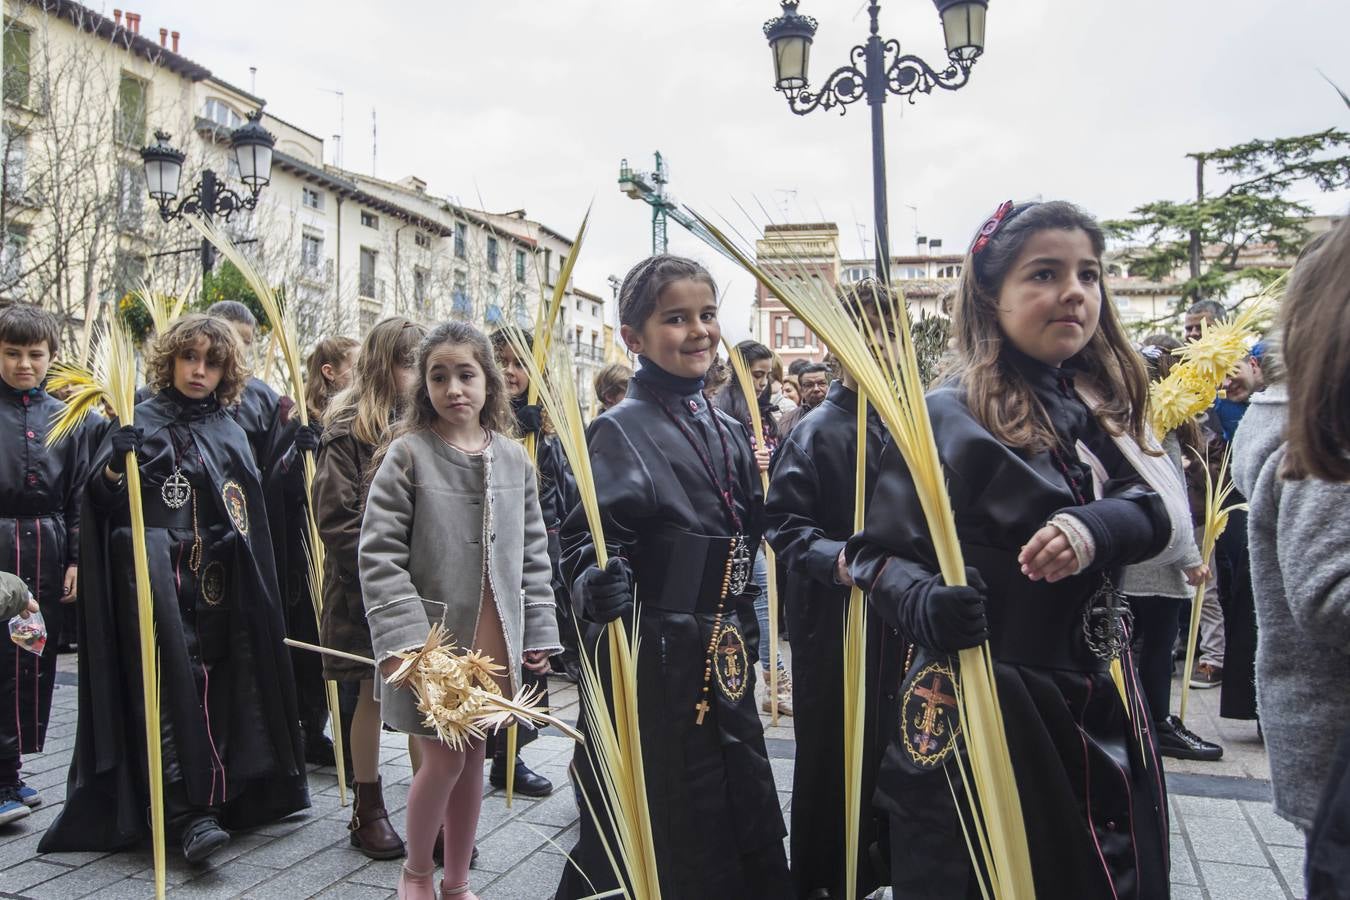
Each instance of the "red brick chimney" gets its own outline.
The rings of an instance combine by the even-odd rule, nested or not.
[[[127,11],[126,16],[127,27],[134,34],[139,35],[139,28],[141,17],[140,13],[134,13]]]
[[[176,55],[179,51],[179,46],[180,32],[176,31],[171,31],[171,38],[172,43],[171,48]]]
[[[113,9],[114,22],[116,27],[121,27],[122,23],[122,10],[118,9]]]
[[[159,28],[160,44],[161,48],[167,48],[168,33],[168,29],[163,27]]]

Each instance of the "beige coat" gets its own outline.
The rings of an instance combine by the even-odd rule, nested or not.
[[[522,654],[530,649],[560,652],[546,531],[539,508],[536,471],[521,445],[499,434],[480,457],[454,450],[429,430],[395,439],[373,479],[367,497],[359,548],[359,572],[375,658],[380,661],[401,650],[421,646],[432,623],[439,620],[461,646],[473,640],[482,603],[485,547],[491,593],[501,619],[510,660],[501,660],[509,674],[513,693],[519,689]],[[400,732],[432,735],[421,723],[411,690],[394,690],[376,680],[383,721]]]

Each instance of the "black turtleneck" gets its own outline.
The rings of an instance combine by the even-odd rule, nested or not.
[[[646,356],[639,356],[640,367],[632,378],[650,389],[681,397],[699,393],[704,389],[705,377],[689,378],[676,375],[665,370]]]
[[[193,399],[180,392],[176,387],[170,386],[162,390],[159,395],[171,402],[176,408],[181,419],[185,421],[193,421],[215,412],[221,408],[218,399],[214,393],[202,399]]]

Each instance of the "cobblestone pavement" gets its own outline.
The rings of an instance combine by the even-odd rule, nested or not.
[[[1217,719],[1218,690],[1192,692],[1191,725],[1203,736],[1224,742],[1226,759],[1216,764],[1168,763],[1172,810],[1173,896],[1177,900],[1272,900],[1302,897],[1302,836],[1269,810],[1268,764],[1254,725]],[[382,900],[393,896],[399,861],[371,862],[347,845],[348,810],[340,807],[333,769],[310,771],[313,808],[272,825],[236,835],[230,845],[201,870],[188,867],[171,844],[169,848],[169,896],[176,898],[342,898]],[[115,900],[152,897],[150,852],[35,854],[40,834],[61,806],[75,726],[74,656],[63,656],[46,753],[24,759],[24,779],[42,792],[45,803],[26,819],[0,829],[0,897],[51,900],[82,897]],[[472,888],[485,900],[549,898],[561,871],[564,853],[575,841],[577,815],[567,780],[570,743],[558,734],[545,734],[522,753],[530,766],[555,782],[555,794],[541,801],[518,798],[508,811],[501,791],[491,791],[484,778],[485,798],[479,830],[480,860],[472,875]],[[411,768],[403,738],[386,734],[382,754],[385,795],[395,827],[402,831]],[[783,809],[789,806],[793,748],[790,717],[765,729]],[[552,699],[564,718],[574,718],[577,700],[574,687],[556,682]]]

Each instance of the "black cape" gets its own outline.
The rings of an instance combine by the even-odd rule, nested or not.
[[[792,670],[795,754],[790,833],[792,876],[797,898],[807,898],[814,890],[827,889],[832,897],[844,897],[843,658],[844,621],[852,589],[836,583],[836,559],[853,533],[857,437],[857,393],[836,380],[824,401],[783,440],[775,457],[766,504],[766,537],[787,575],[778,580],[784,611],[793,640]],[[877,616],[868,616],[866,724],[864,751],[858,889],[863,896],[884,883],[885,873],[873,869],[870,847],[877,842],[883,855],[887,850],[871,800],[883,744],[878,741],[878,728],[891,721],[904,653],[898,630],[884,625]],[[874,487],[877,465],[888,435],[874,411],[868,411],[866,491]]]
[[[136,407],[136,424],[146,430],[140,465],[160,670],[161,718],[165,749],[165,780],[188,808],[216,807],[227,828],[252,827],[309,806],[290,664],[282,641],[284,632],[261,486],[245,434],[212,400],[192,402],[167,389]],[[63,809],[38,846],[40,851],[111,850],[135,844],[147,834],[147,818],[141,679],[125,486],[111,487],[101,474],[113,450],[106,441],[94,458],[85,496],[81,542],[84,583],[79,609],[79,697],[76,742]],[[188,576],[180,551],[194,527],[182,525],[160,499],[160,487],[179,462],[197,491],[199,519],[205,547],[201,579]],[[228,722],[228,743],[212,733],[210,723]],[[193,584],[192,596],[179,597],[179,582]],[[208,668],[218,674],[214,685],[200,677]],[[190,449],[174,446],[190,433]],[[213,697],[218,715],[209,712]]]
[[[1163,898],[1169,893],[1168,831],[1162,766],[1152,735],[1134,730],[1105,662],[1087,649],[1082,617],[1089,598],[1104,584],[1105,569],[1147,558],[1162,550],[1171,531],[1164,509],[1074,393],[1072,369],[1052,369],[1005,348],[1005,365],[1015,367],[1031,385],[1065,449],[1080,441],[1101,460],[1111,478],[1096,501],[1091,472],[1072,449],[1035,453],[1013,452],[984,429],[966,406],[962,388],[954,383],[929,393],[928,406],[966,564],[979,570],[985,582],[996,682],[1025,821],[1038,898]],[[956,659],[920,645],[906,682],[878,778],[878,801],[891,813],[892,845],[907,848],[908,857],[891,860],[896,898],[979,896],[947,778],[962,792],[948,737],[929,742],[921,732],[938,735],[921,717],[927,703],[943,716],[955,715],[950,682],[935,680],[934,665],[956,665]],[[939,569],[910,475],[893,443],[884,451],[864,530],[848,544],[853,577],[869,591],[869,602],[890,626],[898,626],[918,583]],[[1088,520],[1098,550],[1090,570],[1053,584],[1028,581],[1016,561],[1020,548],[1053,514],[1067,509]],[[1148,720],[1130,659],[1124,660],[1128,696],[1137,720]]]
[[[635,573],[640,643],[637,666],[644,767],[663,896],[669,900],[716,897],[781,898],[790,893],[782,845],[785,830],[754,698],[754,662],[758,639],[753,603],[757,592],[752,579],[745,593],[727,601],[725,622],[739,629],[747,647],[739,662],[743,693],[735,701],[714,684],[704,724],[694,724],[714,618],[712,611],[672,611],[683,605],[692,610],[715,605],[725,565],[729,522],[719,495],[690,443],[659,405],[662,400],[704,446],[724,480],[722,445],[712,418],[717,415],[732,458],[732,496],[752,547],[758,546],[763,522],[760,482],[745,429],[727,415],[712,410],[702,394],[659,393],[635,377],[625,400],[590,425],[589,446],[608,553],[626,557]],[[595,821],[582,807],[581,833],[558,892],[559,898],[579,898],[614,887],[616,881],[598,840]],[[595,550],[582,508],[577,507],[563,525],[564,569],[571,583],[596,562]],[[602,628],[582,617],[582,644],[601,664],[602,677],[608,678],[608,651]],[[578,745],[572,769],[580,787],[596,806],[602,801],[584,745]]]
[[[45,444],[54,417],[64,411],[66,405],[39,388],[21,392],[0,381],[0,569],[20,576],[40,605],[49,635],[41,657],[22,651],[6,638],[0,647],[0,697],[6,698],[5,708],[0,711],[0,758],[17,759],[23,754],[41,752],[45,741],[55,680],[58,636],[67,607],[61,603],[66,567],[78,564],[79,504],[87,466],[87,449],[82,431],[51,448]]]

